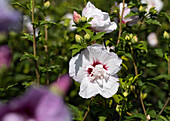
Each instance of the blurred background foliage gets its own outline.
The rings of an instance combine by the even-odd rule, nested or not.
[[[120,80],[124,81],[124,86],[129,85],[125,82],[135,77],[133,66],[130,55],[130,51],[129,47],[132,47],[135,54],[136,61],[138,65],[140,77],[137,80],[139,87],[135,84],[133,84],[132,90],[128,92],[128,97],[124,96],[122,92],[126,92],[126,89],[122,87],[119,91],[117,95],[109,99],[105,99],[100,96],[96,96],[91,107],[91,110],[87,118],[88,121],[92,121],[99,120],[104,121],[107,116],[107,120],[118,120],[119,114],[120,112],[116,110],[118,104],[122,105],[122,101],[126,100],[126,108],[127,112],[134,112],[137,110],[142,113],[143,113],[140,103],[136,104],[133,103],[136,99],[133,91],[137,91],[135,88],[141,88],[144,96],[145,93],[144,103],[148,112],[150,112],[154,119],[156,113],[160,111],[169,95],[170,76],[168,75],[168,63],[167,59],[169,50],[169,38],[163,37],[165,30],[169,33],[170,28],[169,19],[163,16],[157,16],[157,20],[160,22],[161,26],[144,23],[139,34],[138,39],[142,43],[132,43],[131,39],[129,40],[122,39],[119,47],[114,50],[123,60],[124,65],[119,73]],[[46,82],[46,72],[49,71],[50,83],[56,80],[59,76],[68,72],[69,65],[68,64],[72,54],[69,48],[76,43],[75,38],[76,30],[69,30],[69,19],[63,18],[67,13],[71,13],[75,10],[81,14],[82,9],[85,7],[85,0],[49,0],[50,4],[44,7],[45,0],[36,0],[35,9],[35,20],[37,28],[37,37],[36,35],[38,62],[40,75],[40,83],[45,86]],[[0,34],[0,44],[8,44],[12,52],[12,57],[11,68],[0,70],[0,99],[5,102],[24,93],[25,89],[34,83],[35,77],[35,70],[34,61],[29,58],[24,59],[24,53],[33,53],[32,42],[32,37],[24,20],[24,16],[27,16],[31,22],[30,1],[28,0],[11,0],[10,2],[14,8],[21,12],[23,16],[22,22],[16,25],[21,28],[16,31],[10,31],[8,35]],[[90,100],[82,99],[78,94],[80,84],[74,81],[70,90],[65,99],[65,100],[73,110],[74,120],[81,120],[88,104]],[[111,8],[114,4],[115,0],[91,0],[92,3],[98,8],[111,14]],[[136,35],[139,23],[131,27],[127,26],[123,26],[122,38],[125,38],[126,36],[131,34]],[[159,41],[157,47],[151,47],[147,42],[147,36],[152,32],[156,32]],[[107,45],[116,45],[118,34],[118,29],[111,35],[105,36],[110,40]],[[44,27],[45,19],[47,20],[48,32],[48,53],[46,54],[44,49],[45,41],[45,34]],[[163,0],[164,6],[161,12],[164,12],[168,15],[170,15],[170,0]],[[167,107],[162,115],[166,118],[170,113],[170,106]],[[140,0],[126,0],[126,3],[132,2],[135,4]],[[124,120],[131,120],[126,112],[125,115]],[[102,44],[102,39],[96,42]],[[48,70],[46,67],[46,63],[48,63]],[[123,2],[120,0],[116,0],[118,2]],[[143,46],[142,50],[139,46]],[[135,109],[136,106],[140,109]],[[134,114],[132,118],[135,118]],[[138,118],[141,116],[135,116]],[[114,18],[113,14],[112,21]]]

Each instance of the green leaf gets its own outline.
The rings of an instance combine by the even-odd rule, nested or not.
[[[74,44],[76,45],[72,45],[69,49],[73,50],[72,51],[72,55],[73,57],[76,53],[81,52],[79,51],[85,48],[85,47],[78,44]]]
[[[94,17],[90,17],[87,22],[90,22],[93,18]]]
[[[135,13],[131,11],[128,15],[125,16],[125,18],[126,18],[137,15],[139,14],[136,12]]]
[[[99,119],[99,121],[105,121],[107,118],[108,117],[100,116]]]
[[[146,23],[150,25],[151,23],[151,25],[155,25],[162,26],[159,21],[158,21],[154,19],[149,19],[145,21],[147,22]]]
[[[135,114],[137,113],[133,114],[131,117],[143,119],[141,120],[145,121],[146,120],[145,115],[140,113]]]
[[[38,61],[39,57],[40,56],[35,56],[35,58],[33,54],[30,54],[26,52],[24,52],[24,55],[20,58],[20,62],[21,61],[25,59],[29,59],[28,58]]]
[[[114,94],[116,95],[113,95],[114,101],[119,104],[120,102],[121,100],[122,102],[123,98],[121,95]]]
[[[10,4],[15,5],[16,5],[25,9],[27,9],[27,7],[26,6],[21,4],[17,2],[13,3]]]
[[[164,54],[163,53],[162,49],[155,49],[155,53],[160,57],[162,58]]]
[[[156,118],[157,114],[156,114],[155,110],[152,110],[148,112],[148,115],[149,113],[152,118]]]
[[[154,78],[150,78],[147,80],[160,80],[161,79],[170,80],[170,74],[162,74]]]
[[[27,39],[33,42],[33,36],[27,33],[24,33],[24,37],[23,35],[22,38]]]
[[[83,119],[83,111],[81,111],[77,108],[79,107],[76,107],[70,104],[67,105],[70,107],[72,115],[73,115],[73,120],[80,121]]]
[[[150,68],[153,67],[157,67],[157,65],[150,63],[149,63],[145,66]]]
[[[170,23],[170,15],[169,15],[165,12],[160,12],[159,15],[167,18]]]
[[[163,119],[163,121],[168,121],[168,119],[166,119],[166,117],[160,115],[159,118]]]
[[[91,41],[96,40],[102,38],[103,35],[104,37],[105,32],[98,32],[96,35],[91,38]]]

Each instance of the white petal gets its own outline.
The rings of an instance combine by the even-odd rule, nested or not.
[[[110,77],[107,83],[105,84],[104,84],[103,88],[100,88],[100,95],[101,95],[106,98],[110,98],[111,97],[118,91],[119,83],[118,84],[119,79],[118,79],[117,75],[113,75],[115,76],[110,76]]]
[[[109,33],[116,29],[117,27],[116,23],[112,22],[110,22],[110,17],[108,13],[104,12],[103,12],[99,9],[94,6],[91,2],[88,2],[86,6],[83,10],[82,12],[82,16],[88,17],[87,18],[88,20],[91,16],[93,18],[91,22],[89,22],[91,25],[92,30],[96,32],[101,32],[106,31],[106,33]]]
[[[91,81],[87,78],[85,78],[82,82],[80,86],[80,90],[79,95],[83,98],[90,98],[98,94],[99,92],[98,86],[97,83],[95,83],[89,82]]]
[[[83,79],[88,76],[86,75],[88,74],[86,70],[85,70],[87,65],[91,65],[88,63],[90,63],[87,59],[88,55],[87,51],[82,51],[81,54],[78,54],[74,57],[72,57],[69,63],[69,74],[74,80],[80,82],[81,84],[82,79]]]
[[[108,70],[112,76],[113,75],[116,74],[121,68],[120,66],[122,62],[122,61],[115,53],[111,52],[109,52],[100,45],[96,44],[92,46],[90,46],[86,49],[88,49],[90,54],[89,54],[91,58],[90,62],[91,61],[93,61],[93,60],[97,61],[97,60],[103,64],[106,64],[106,67],[108,67]]]

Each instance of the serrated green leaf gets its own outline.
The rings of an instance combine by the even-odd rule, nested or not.
[[[86,47],[76,44],[74,45],[72,45],[69,49],[73,50],[72,51],[72,56],[73,56],[79,52],[81,52],[79,51],[85,48]]]
[[[163,57],[163,53],[162,49],[155,49],[155,52],[158,56],[162,58]]]
[[[35,58],[33,54],[30,54],[26,52],[24,52],[24,55],[20,58],[20,62],[21,61],[25,59],[29,59],[28,58],[38,61],[39,57],[40,56],[35,56]]]
[[[96,35],[91,38],[91,41],[96,40],[102,38],[103,35],[104,37],[105,32],[98,32]]]
[[[157,25],[162,26],[158,20],[153,19],[150,19],[146,20],[146,23],[150,25],[150,24],[155,25]]]

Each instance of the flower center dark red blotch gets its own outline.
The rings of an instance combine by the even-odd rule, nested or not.
[[[108,69],[107,64],[102,64],[101,61],[100,63],[98,59],[97,61],[93,60],[93,64],[92,65],[95,69],[95,66],[100,64],[104,66],[103,67],[106,71]],[[90,75],[93,70],[93,68],[88,68],[87,71],[89,75]]]

